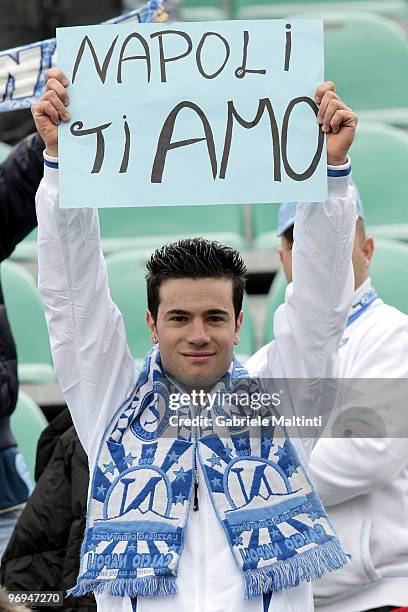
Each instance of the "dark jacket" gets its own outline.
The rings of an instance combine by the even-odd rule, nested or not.
[[[0,164],[0,262],[7,258],[16,246],[37,224],[35,209],[35,197],[43,172],[43,160],[42,153],[44,146],[39,136],[35,134],[28,137],[15,147],[5,161]],[[0,511],[22,503],[26,500],[28,491],[27,486],[15,470],[14,465],[16,441],[10,429],[9,418],[16,406],[18,391],[16,349],[7,317],[1,287],[1,275],[0,278],[0,477],[4,486],[0,488]]]
[[[37,449],[36,474],[37,483],[35,489],[18,521],[2,559],[0,574],[0,581],[10,591],[65,591],[75,585],[79,569],[80,552],[85,526],[88,482],[89,481],[87,457],[80,443],[72,423],[68,410],[64,410],[42,433]],[[81,598],[65,598],[63,610],[68,611],[95,612],[96,606],[93,595]],[[61,611],[60,606],[55,612]]]

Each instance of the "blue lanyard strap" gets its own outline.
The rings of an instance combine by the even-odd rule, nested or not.
[[[347,327],[362,315],[365,310],[378,298],[377,294],[374,288],[370,288],[362,297],[359,302],[352,307],[352,313],[348,316],[346,327]]]

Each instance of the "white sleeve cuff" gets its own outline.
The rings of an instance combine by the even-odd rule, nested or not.
[[[50,157],[44,150],[43,154],[44,158],[44,178],[48,189],[54,191],[58,191],[58,175],[59,177],[58,168],[58,158]]]
[[[328,189],[329,197],[346,197],[351,178],[351,162],[349,156],[346,164],[338,166],[327,165],[328,183]]]

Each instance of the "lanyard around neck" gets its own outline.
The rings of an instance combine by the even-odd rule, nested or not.
[[[377,294],[374,288],[370,288],[362,297],[359,302],[352,307],[351,312],[347,320],[346,328],[347,327],[362,315],[365,310],[378,298]]]

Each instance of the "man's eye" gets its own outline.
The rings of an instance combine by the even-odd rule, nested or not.
[[[173,321],[181,322],[186,320],[186,317],[182,315],[175,315],[171,317],[170,320]]]
[[[209,317],[209,321],[214,322],[219,322],[224,321],[224,319],[223,317],[214,315],[214,316]]]

